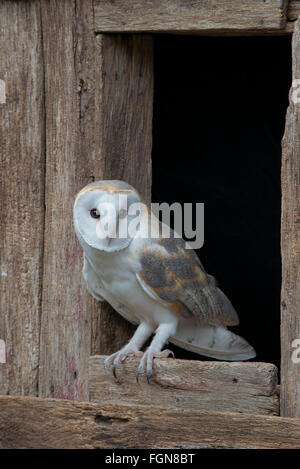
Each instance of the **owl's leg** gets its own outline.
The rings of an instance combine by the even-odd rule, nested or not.
[[[109,364],[113,359],[112,369],[113,375],[117,380],[116,369],[120,362],[124,361],[127,356],[131,354],[135,355],[139,355],[141,353],[140,350],[143,345],[155,330],[155,326],[142,322],[137,328],[131,340],[120,350],[114,353],[105,359],[104,364],[104,368],[107,374],[111,374],[108,369]]]
[[[161,352],[162,348],[170,336],[174,335],[177,327],[177,323],[170,323],[166,324],[162,324],[157,328],[155,336],[152,341],[150,345],[144,354],[141,360],[137,371],[136,376],[137,383],[139,383],[139,375],[143,372],[146,364],[146,376],[148,383],[152,372],[153,362],[153,358],[159,358],[167,357],[171,355],[174,357],[174,353],[167,349],[162,351]]]

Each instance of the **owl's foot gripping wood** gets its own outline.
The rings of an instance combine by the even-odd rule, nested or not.
[[[139,385],[139,378],[140,374],[144,371],[146,364],[146,376],[148,384],[150,384],[150,378],[152,373],[153,361],[154,358],[166,358],[170,356],[174,357],[174,353],[170,350],[166,349],[160,352],[156,353],[155,354],[152,350],[151,352],[151,346],[150,346],[145,353],[144,353],[139,365],[136,375],[136,380]]]
[[[112,373],[116,380],[117,379],[116,370],[118,365],[124,361],[128,356],[134,356],[136,357],[143,356],[143,352],[141,352],[135,349],[128,347],[129,343],[128,345],[124,347],[120,350],[107,357],[105,361],[104,362],[104,369],[109,376],[111,374],[109,370],[110,363],[112,360]]]
[[[170,336],[174,334],[176,329],[177,325],[176,323],[168,323],[164,324],[161,324],[157,329],[154,337],[150,345],[144,354],[140,362],[136,375],[136,380],[139,384],[139,377],[146,367],[146,376],[148,384],[149,384],[153,366],[153,360],[155,357],[159,358],[166,357],[170,356],[170,355],[174,357],[174,353],[168,349],[161,351],[164,345]]]
[[[137,328],[131,340],[120,350],[107,357],[104,363],[104,369],[110,376],[109,367],[112,361],[112,372],[113,376],[117,379],[116,370],[119,363],[125,360],[127,356],[133,355],[136,356],[144,355],[140,350],[143,345],[146,341],[151,335],[154,331],[154,327],[149,324],[145,323],[141,323]]]
[[[154,358],[158,358],[167,357],[171,355],[174,357],[173,352],[167,349],[162,351],[164,345],[170,336],[174,334],[178,323],[173,323],[162,324],[155,330],[155,335],[150,345],[144,353],[139,350],[154,331],[155,327],[147,323],[141,323],[136,330],[134,335],[128,344],[124,346],[121,350],[110,355],[104,362],[104,368],[107,374],[111,375],[109,368],[112,363],[112,375],[117,379],[116,369],[118,365],[131,355],[138,356],[142,356],[136,375],[136,380],[139,384],[139,375],[146,369],[146,377],[149,384],[152,371]]]

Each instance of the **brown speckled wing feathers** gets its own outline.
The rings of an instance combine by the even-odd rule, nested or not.
[[[149,291],[149,289],[175,312],[185,317],[192,315],[196,316],[202,324],[219,325],[235,325],[239,322],[237,314],[228,298],[218,287],[214,278],[210,275],[206,273],[198,257],[194,251],[190,249],[185,249],[184,241],[179,238],[172,238],[168,239],[161,239],[153,242],[152,246],[143,252],[140,259],[142,267],[142,271],[139,275],[139,281],[144,283],[145,289]]]

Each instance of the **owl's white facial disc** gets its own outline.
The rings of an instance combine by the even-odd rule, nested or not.
[[[134,203],[140,203],[139,195],[134,190],[125,190],[118,192],[118,186],[114,191],[114,186],[107,184],[107,188],[103,183],[106,181],[100,181],[98,185],[95,183],[88,186],[79,193],[75,201],[74,208],[74,225],[77,236],[84,248],[84,242],[89,246],[102,251],[112,252],[127,248],[132,240],[132,235],[128,229],[132,216],[128,214],[128,208]]]

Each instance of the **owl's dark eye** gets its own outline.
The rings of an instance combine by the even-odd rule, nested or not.
[[[121,209],[119,213],[119,218],[121,219],[126,217],[127,215],[127,210],[123,209]]]
[[[95,208],[93,209],[91,209],[90,212],[91,217],[96,219],[100,218],[100,215],[99,211]]]

